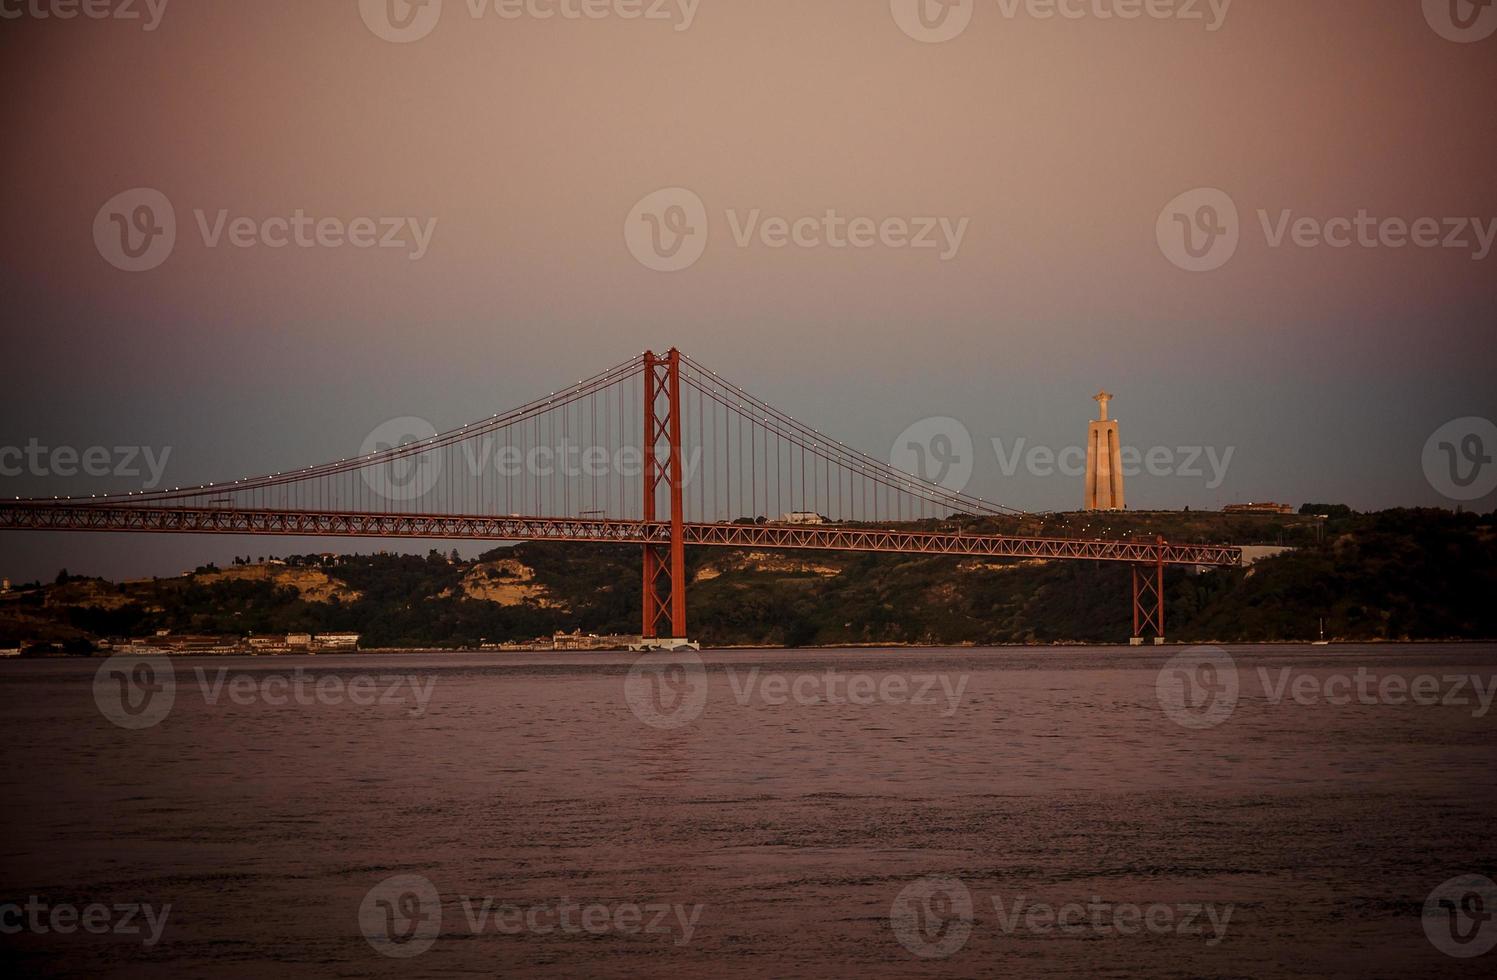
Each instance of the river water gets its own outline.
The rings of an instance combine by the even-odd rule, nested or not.
[[[1226,647],[1225,658],[1162,669],[1178,649],[711,651],[692,662],[632,668],[629,654],[530,654],[174,659],[160,676],[97,660],[0,662],[1,953],[30,975],[687,977],[1475,975],[1481,964],[1448,955],[1477,950],[1497,926],[1478,917],[1445,923],[1423,915],[1433,890],[1459,875],[1497,876],[1497,711],[1482,708],[1497,672],[1494,646]]]

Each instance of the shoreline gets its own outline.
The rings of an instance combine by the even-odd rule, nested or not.
[[[1127,643],[1064,642],[1024,644],[913,644],[879,643],[838,644],[791,647],[761,644],[746,644],[703,647],[702,653],[744,651],[792,651],[879,650],[902,651],[1094,649],[1150,650],[1206,646],[1263,648],[1319,646],[1313,639],[1271,641],[1170,641],[1160,645],[1133,646]],[[630,655],[631,651],[612,649],[578,650],[487,650],[470,648],[410,647],[383,647],[318,653],[255,653],[244,651],[221,653],[150,651],[138,655],[177,658],[216,659],[234,657],[264,659],[296,658],[305,659],[337,659],[350,656],[451,655],[488,654],[498,658],[544,654],[568,655],[581,654],[607,654]],[[1325,643],[1324,648],[1367,646],[1497,645],[1497,638],[1487,639],[1459,638],[1427,639],[1400,639],[1336,640]],[[57,652],[31,656],[13,654],[0,657],[0,663],[12,661],[107,659],[118,654],[129,655],[131,651],[98,650],[88,654],[68,654]]]

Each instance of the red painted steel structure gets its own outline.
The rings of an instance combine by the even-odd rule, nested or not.
[[[685,546],[836,551],[1116,562],[1133,564],[1134,636],[1164,635],[1164,565],[1240,566],[1241,549],[1222,545],[1173,545],[1166,542],[966,533],[962,530],[902,530],[886,525],[929,520],[1032,517],[894,468],[827,437],[732,384],[673,348],[665,356],[648,352],[522,407],[435,436],[316,466],[225,483],[83,499],[0,501],[0,529],[578,542],[638,545],[642,550],[642,636],[686,638]],[[531,458],[538,451],[567,460],[567,447],[574,437],[593,448],[638,452],[642,480],[632,485],[617,472],[538,471],[503,475],[472,466],[480,448]],[[786,524],[764,516],[785,510],[833,515],[818,524]],[[581,516],[522,516],[578,512]]]
[[[144,507],[23,501],[0,503],[0,530],[131,532],[497,541],[543,541],[671,546],[674,531],[672,522],[545,517],[497,517]],[[1242,563],[1239,547],[1122,540],[1098,540],[895,530],[882,528],[682,523],[679,537],[683,546],[862,552],[1023,559],[1102,561],[1154,566],[1236,567]]]
[[[1134,564],[1132,571],[1133,621],[1133,637],[1141,639],[1151,636],[1162,639],[1165,635],[1164,569],[1166,562],[1162,555],[1151,564]],[[1164,538],[1158,538],[1158,545],[1165,546]],[[1238,563],[1240,563],[1240,551],[1238,551]]]
[[[683,475],[681,459],[680,352],[673,347],[663,359],[648,351],[643,354],[644,392],[644,453],[643,484],[644,524],[655,523],[657,498],[662,484],[667,488],[670,513],[670,536],[665,543],[646,542],[643,547],[643,602],[642,635],[645,639],[658,638],[661,620],[669,619],[671,638],[686,639]],[[663,464],[658,455],[661,443],[666,445],[667,457]]]

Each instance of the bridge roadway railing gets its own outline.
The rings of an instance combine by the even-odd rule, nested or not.
[[[0,503],[0,530],[22,530],[451,539],[506,541],[528,540],[659,545],[670,541],[671,523],[606,519],[227,509],[15,501]],[[684,544],[694,546],[892,553],[1234,567],[1242,564],[1241,548],[1223,545],[1172,544],[1160,541],[1029,537],[890,529],[852,525],[820,525],[684,523]]]

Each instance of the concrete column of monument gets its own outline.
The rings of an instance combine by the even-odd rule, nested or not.
[[[1093,397],[1100,405],[1099,418],[1089,424],[1087,452],[1085,509],[1089,511],[1098,510],[1121,510],[1125,507],[1118,422],[1109,418],[1109,404],[1114,396],[1104,390]]]

